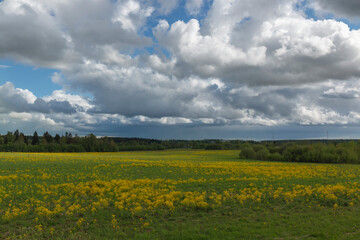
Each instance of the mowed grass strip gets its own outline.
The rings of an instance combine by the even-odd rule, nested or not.
[[[115,239],[119,238],[132,239],[306,239],[360,239],[360,218],[360,165],[342,165],[266,162],[238,159],[238,151],[159,151],[155,152],[86,153],[0,153],[0,239]]]

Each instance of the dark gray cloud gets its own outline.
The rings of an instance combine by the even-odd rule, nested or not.
[[[127,51],[131,54],[131,50],[151,44],[151,40],[147,37],[138,35],[137,31],[144,23],[147,17],[151,15],[153,8],[142,5],[136,1],[129,1],[123,0],[115,1],[92,1],[78,0],[76,1],[64,1],[60,3],[51,4],[57,21],[61,23],[64,32],[70,36],[75,49],[83,54],[92,56],[93,51],[96,46],[112,45],[123,51]],[[81,13],[78,12],[81,8]]]
[[[53,18],[48,14],[36,9],[38,4],[35,1],[34,4],[8,1],[4,1],[0,3],[0,33],[0,57],[12,57],[19,61],[37,65],[38,66],[59,66],[59,61],[61,61],[66,53],[68,46],[66,39]]]
[[[60,113],[71,114],[76,112],[73,106],[72,107],[68,101],[60,101],[52,100],[47,102],[40,98],[36,98],[31,92],[20,89],[16,89],[12,83],[8,82],[1,86],[0,87],[0,113],[19,112],[26,112],[49,113],[53,112],[56,113]]]
[[[328,12],[332,13],[339,17],[352,18],[354,18],[359,19],[360,15],[360,2],[356,0],[344,0],[340,1],[336,0],[313,0],[309,2],[311,2],[318,3],[320,8],[325,11]]]
[[[32,107],[32,110],[37,112],[48,113],[52,112],[56,113],[60,113],[71,114],[76,112],[76,110],[71,106],[69,102],[65,101],[60,101],[52,100],[48,102],[47,102],[40,98],[38,98],[34,103]]]
[[[13,84],[9,82],[8,82],[1,86],[0,89],[0,112],[5,113],[6,113],[12,110],[23,112],[27,110],[29,110],[28,107],[30,105],[24,95],[17,91],[16,90]]]

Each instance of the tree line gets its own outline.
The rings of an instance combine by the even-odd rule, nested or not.
[[[61,136],[57,134],[53,137],[48,131],[44,132],[42,136],[39,136],[36,130],[32,136],[27,136],[17,130],[14,132],[9,132],[5,135],[0,135],[0,151],[7,152],[91,152],[102,151],[107,152],[118,151],[117,147],[113,140],[105,137],[97,139],[96,136],[92,134],[84,137],[74,136],[70,133],[64,133],[66,134]]]
[[[360,163],[360,141],[316,141],[312,142],[302,141],[295,141],[293,142],[272,142],[252,143],[254,144],[247,143],[242,146],[239,155],[241,159],[252,159],[268,161],[302,162],[321,163]]]
[[[8,132],[4,135],[0,135],[0,151],[3,152],[105,152],[153,150],[178,149],[203,149],[210,150],[233,149],[239,149],[243,141],[237,140],[226,141],[213,139],[205,140],[163,140],[139,138],[102,137],[96,137],[93,133],[86,136],[71,135],[73,134],[67,132],[63,135],[57,134],[53,136],[46,130],[42,135],[37,133],[37,130],[30,137],[17,130],[13,132]]]

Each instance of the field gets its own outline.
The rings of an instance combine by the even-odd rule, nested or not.
[[[238,151],[160,151],[156,152],[91,153],[63,153],[59,154],[41,153],[0,153],[0,239],[360,239],[360,165],[342,165],[264,162],[238,159]]]

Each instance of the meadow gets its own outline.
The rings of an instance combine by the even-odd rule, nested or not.
[[[238,159],[239,151],[227,150],[217,151],[181,150],[167,151],[102,153],[0,153],[0,239],[360,239],[360,165],[355,165],[270,162]]]

